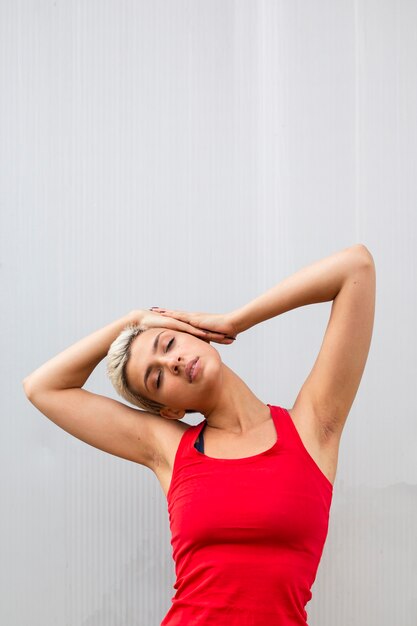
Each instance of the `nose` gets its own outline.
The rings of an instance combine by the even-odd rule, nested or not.
[[[163,362],[165,361],[169,369],[172,373],[177,374],[181,373],[182,369],[185,369],[185,365],[180,356],[168,355],[167,356],[165,360],[163,357]]]

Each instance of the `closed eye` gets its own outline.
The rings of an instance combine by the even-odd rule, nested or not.
[[[160,369],[157,379],[157,383],[156,386],[158,390],[160,386],[161,371]],[[170,348],[171,347],[173,342],[174,342],[174,338],[172,338],[168,343],[165,352],[167,352]]]

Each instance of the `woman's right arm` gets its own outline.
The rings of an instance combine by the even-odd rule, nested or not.
[[[193,334],[202,339],[225,343],[224,334],[212,331],[204,331],[182,321],[166,318],[156,313],[138,309],[132,311],[126,315],[78,341],[48,361],[23,380],[23,384],[26,394],[32,396],[41,392],[82,387],[94,369],[107,354],[112,343],[126,326],[131,323],[138,324],[145,329],[155,327],[169,328]]]
[[[48,361],[36,370],[23,381],[24,390],[27,397],[36,408],[58,426],[75,437],[94,447],[114,455],[146,466],[153,470],[159,462],[158,443],[160,436],[159,430],[164,427],[164,419],[153,414],[132,408],[111,398],[93,393],[81,388],[95,367],[106,355],[111,344],[128,323],[134,322],[140,323],[140,318],[132,312],[79,341]]]
[[[219,333],[205,332],[179,320],[167,319],[160,315],[143,310],[135,310],[78,341],[45,363],[24,379],[23,385],[26,396],[36,408],[58,426],[70,434],[92,446],[119,457],[127,459],[146,466],[155,471],[165,458],[164,449],[165,443],[169,438],[173,428],[172,422],[152,413],[134,408],[102,395],[96,394],[81,388],[97,365],[107,354],[111,344],[128,324],[134,323],[146,328],[158,326],[171,328],[194,334],[199,337],[223,343],[224,339]]]

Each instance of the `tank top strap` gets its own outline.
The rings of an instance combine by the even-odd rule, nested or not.
[[[277,431],[278,439],[281,443],[281,445],[285,445],[289,447],[299,447],[301,440],[292,418],[287,409],[281,406],[272,405],[268,404]]]
[[[319,476],[326,489],[326,493],[330,491],[331,495],[333,491],[333,485],[317,464],[306,447],[290,414],[286,408],[279,406],[269,405],[271,409],[271,413],[275,424],[278,435],[278,444],[280,440],[279,450],[288,450],[294,457],[304,457],[309,467],[314,469],[314,473]]]
[[[193,447],[196,440],[206,423],[206,419],[202,419],[204,420],[196,425],[190,425],[188,429],[184,432],[181,438],[177,449],[176,458],[178,461],[184,457],[189,455],[192,447]]]

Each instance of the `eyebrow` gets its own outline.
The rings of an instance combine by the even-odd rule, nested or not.
[[[155,338],[152,349],[152,354],[155,354],[157,350],[158,346],[159,339],[160,335],[165,331],[161,331]],[[147,386],[147,380],[152,370],[152,365],[150,365],[146,370],[144,378],[144,383],[145,387],[149,393],[149,390]]]

